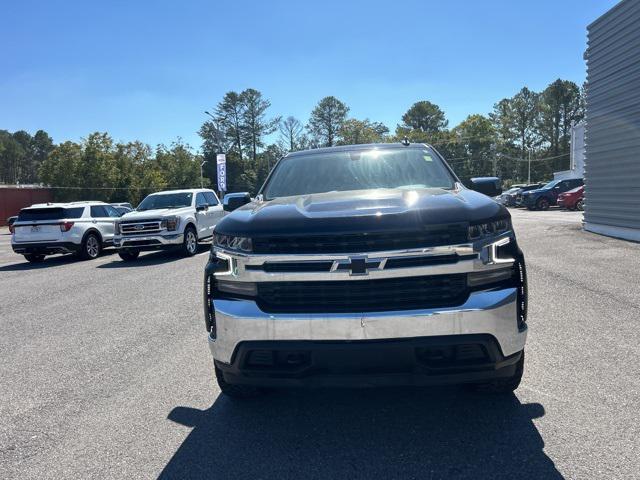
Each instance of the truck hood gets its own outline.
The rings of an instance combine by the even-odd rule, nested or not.
[[[244,236],[286,235],[291,234],[304,235],[396,231],[418,231],[432,225],[478,222],[498,217],[509,217],[508,209],[484,195],[467,189],[447,190],[435,189],[383,189],[334,192],[277,198],[269,201],[254,201],[236,210],[222,219],[216,227],[216,232],[229,235]]]
[[[161,209],[156,209],[140,211],[135,211],[129,212],[120,217],[120,220],[136,220],[155,219],[167,216],[173,216],[171,215],[179,216],[186,213],[193,211],[193,207],[181,207],[183,208]]]

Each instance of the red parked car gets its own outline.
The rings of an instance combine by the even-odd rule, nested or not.
[[[562,208],[570,210],[578,210],[582,211],[584,208],[584,186],[581,186],[558,195],[557,204]]]

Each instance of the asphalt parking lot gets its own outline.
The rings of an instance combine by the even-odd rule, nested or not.
[[[640,345],[637,334],[640,318],[640,245],[582,232],[579,212],[544,212],[512,211],[519,240],[527,257],[530,286],[530,326],[525,377],[516,395],[505,398],[466,393],[457,388],[382,390],[281,391],[251,401],[235,402],[220,396],[214,382],[201,308],[201,278],[207,250],[187,259],[166,253],[145,253],[137,263],[127,264],[108,252],[95,261],[80,262],[68,257],[51,257],[40,265],[31,265],[10,251],[10,236],[0,229],[0,478],[430,478],[639,478],[640,465]]]

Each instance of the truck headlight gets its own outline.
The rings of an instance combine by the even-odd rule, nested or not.
[[[249,253],[253,251],[252,239],[248,237],[243,237],[228,235],[218,234],[214,234],[213,243],[214,246],[227,250]]]
[[[506,218],[497,220],[468,226],[468,237],[471,242],[480,239],[495,236],[506,232],[512,229],[510,218]]]
[[[161,224],[161,228],[166,228],[167,231],[174,231],[178,229],[179,221],[179,217],[175,216],[171,216],[173,217],[167,217],[162,219]]]
[[[120,235],[120,222],[118,221],[117,220],[114,224],[114,231],[115,235]]]

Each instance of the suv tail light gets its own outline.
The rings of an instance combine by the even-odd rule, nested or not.
[[[64,222],[60,224],[60,228],[61,232],[66,232],[70,230],[73,227],[74,223],[75,222]]]

